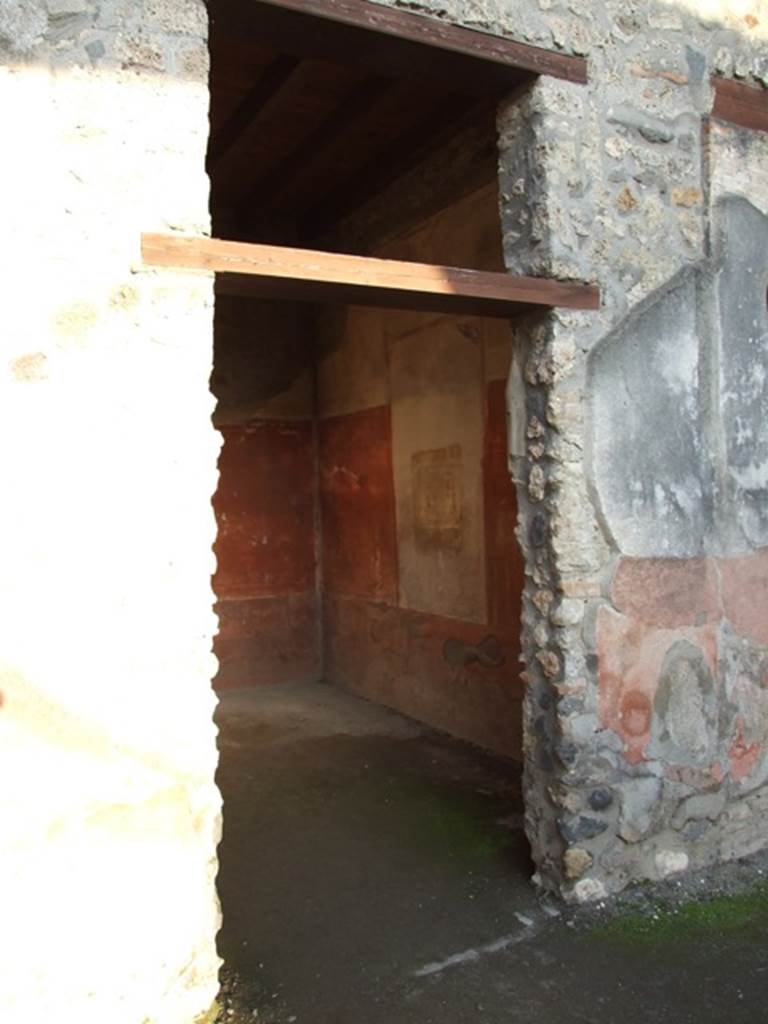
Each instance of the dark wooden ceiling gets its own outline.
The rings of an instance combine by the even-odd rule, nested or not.
[[[451,53],[253,0],[211,0],[211,133],[208,158],[215,234],[221,237],[333,248],[337,228],[403,176],[446,146],[451,155],[445,174],[435,175],[425,203],[438,209],[462,190],[492,179],[495,172],[495,109],[500,97],[532,78],[530,71]],[[457,150],[456,138],[466,134],[466,176]]]

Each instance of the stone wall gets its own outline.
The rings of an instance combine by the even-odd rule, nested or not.
[[[521,495],[520,536],[528,558],[525,606],[527,827],[541,884],[576,900],[596,899],[639,878],[652,878],[750,852],[766,842],[764,752],[768,714],[763,697],[765,651],[757,614],[768,584],[763,553],[765,361],[765,138],[708,123],[714,72],[768,86],[765,5],[675,3],[439,2],[418,7],[447,19],[588,57],[590,82],[583,87],[544,79],[499,112],[500,167],[506,258],[510,270],[599,281],[605,302],[599,314],[556,313],[517,324],[518,349],[508,389],[514,409],[525,394],[527,417],[512,430],[511,464]]]
[[[3,920],[1,1016],[19,1023],[66,1018],[84,1024],[188,1024],[208,1012],[217,991],[215,870],[219,827],[211,643],[215,628],[210,581],[215,525],[210,500],[215,487],[218,438],[211,425],[212,297],[209,277],[137,272],[141,230],[203,232],[208,225],[204,156],[207,138],[206,17],[202,2],[51,0],[0,3],[0,103],[4,122],[2,267],[4,322],[0,368],[1,468],[3,487],[0,602],[0,755],[3,779]]]

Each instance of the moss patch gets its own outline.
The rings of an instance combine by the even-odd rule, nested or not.
[[[721,895],[674,905],[657,905],[644,912],[622,914],[591,929],[590,935],[595,938],[641,945],[680,941],[710,933],[715,934],[749,932],[757,926],[768,926],[768,884],[764,884],[749,892],[732,895]]]
[[[495,820],[509,806],[486,794],[451,790],[419,780],[391,780],[386,789],[386,798],[393,823],[403,838],[442,860],[447,858],[468,864],[491,859],[500,855],[510,842],[509,834],[495,824]]]

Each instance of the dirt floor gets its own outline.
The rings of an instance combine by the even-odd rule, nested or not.
[[[218,944],[223,960],[220,1022],[274,1024],[579,1024],[768,1022],[768,856],[730,865],[704,878],[691,875],[652,894],[637,891],[607,906],[577,911],[537,897],[531,885],[517,766],[425,728],[398,715],[320,684],[306,687],[264,688],[225,695],[218,708],[221,760],[218,779],[224,798],[224,833],[220,851],[219,889],[224,921]]]

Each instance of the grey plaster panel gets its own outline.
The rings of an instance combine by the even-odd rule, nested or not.
[[[680,274],[663,294],[644,304],[598,346],[590,360],[589,389],[591,400],[591,443],[593,486],[608,530],[620,551],[634,555],[663,554],[693,555],[700,552],[711,523],[704,494],[710,489],[710,472],[701,442],[698,342],[696,327],[697,281],[693,270]]]
[[[747,200],[731,195],[718,201],[714,211],[715,259],[713,265],[688,269],[648,299],[594,349],[589,363],[590,469],[593,493],[607,533],[621,553],[638,556],[689,556],[708,552],[730,554],[768,543],[768,311],[765,304],[768,281],[768,219]]]
[[[733,197],[718,205],[718,244],[722,261],[717,283],[721,338],[720,361],[720,398],[727,480],[726,497],[735,512],[734,523],[741,529],[743,540],[749,545],[768,544],[768,309],[766,305],[766,290],[768,286],[768,219],[745,199]],[[734,536],[733,543],[739,545],[740,538]]]

